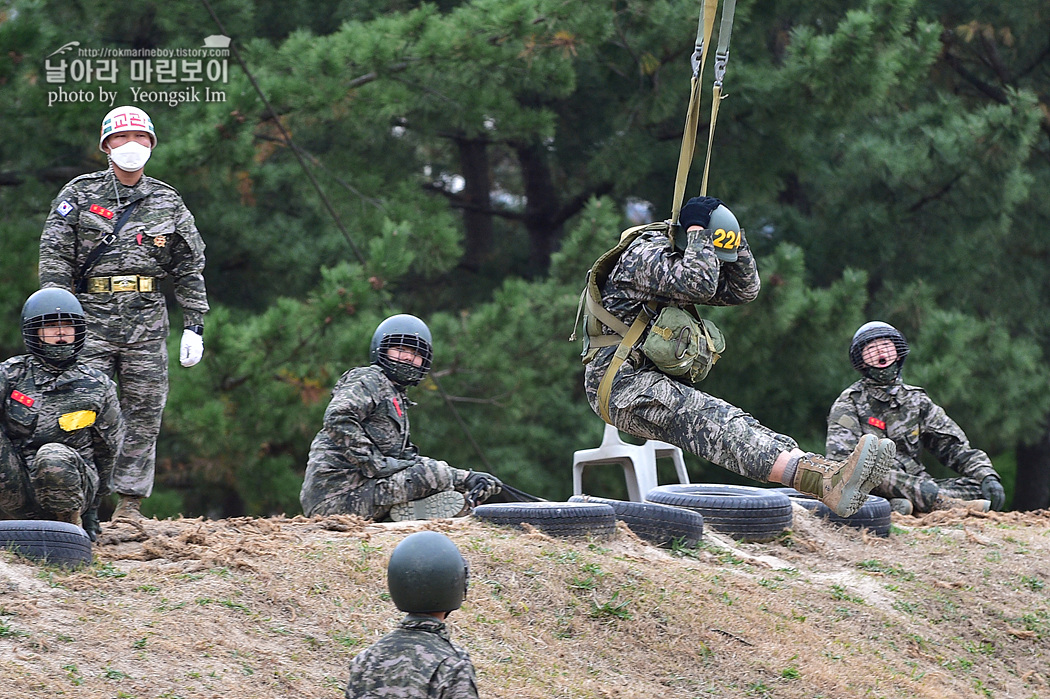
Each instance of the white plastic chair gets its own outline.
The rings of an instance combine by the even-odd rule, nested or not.
[[[623,467],[629,498],[635,502],[643,502],[646,494],[658,485],[656,460],[665,456],[673,459],[679,483],[690,484],[684,461],[682,450],[676,446],[658,440],[647,440],[643,445],[635,445],[627,443],[622,440],[616,427],[606,424],[601,445],[597,448],[574,451],[573,460],[573,487],[574,495],[581,495],[583,470],[587,465],[608,464],[619,464]]]

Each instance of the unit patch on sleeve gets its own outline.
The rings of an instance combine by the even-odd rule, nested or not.
[[[55,210],[56,212],[63,217],[66,217],[74,208],[74,206],[66,200],[62,200]]]

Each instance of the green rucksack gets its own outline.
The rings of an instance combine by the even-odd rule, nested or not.
[[[696,318],[684,309],[674,306],[664,306],[646,336],[641,350],[659,369],[670,376],[695,384],[704,379],[725,349],[725,338],[713,321]]]

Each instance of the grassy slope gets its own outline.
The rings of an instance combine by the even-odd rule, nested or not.
[[[610,542],[551,539],[535,532],[498,528],[471,520],[430,523],[455,540],[472,564],[471,597],[451,619],[453,638],[472,652],[482,697],[982,697],[1050,697],[1050,513],[973,515],[937,512],[923,519],[899,518],[888,541],[825,525],[797,508],[793,533],[771,544],[740,544],[711,535],[698,551],[671,552],[645,545],[624,529]],[[74,573],[42,568],[4,554],[0,561],[0,686],[8,697],[190,698],[341,697],[348,662],[355,653],[395,625],[400,616],[384,598],[384,569],[391,548],[416,524],[372,525],[350,517],[326,518],[149,521],[140,527],[107,525],[94,566]]]

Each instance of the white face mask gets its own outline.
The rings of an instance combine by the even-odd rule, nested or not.
[[[151,149],[136,142],[129,142],[111,150],[109,154],[114,164],[122,170],[128,172],[134,172],[143,168],[151,154]]]

